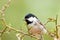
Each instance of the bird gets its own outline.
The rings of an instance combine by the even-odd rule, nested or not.
[[[26,23],[29,30],[28,30],[30,34],[35,36],[38,35],[42,35],[46,33],[47,33],[47,31],[45,27],[42,23],[34,14],[30,13],[26,14],[28,15],[25,15],[24,19]]]

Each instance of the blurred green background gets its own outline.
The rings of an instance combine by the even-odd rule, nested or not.
[[[17,30],[21,29],[25,32],[27,32],[27,29],[24,21],[23,20],[25,15],[29,13],[31,13],[35,15],[39,18],[39,21],[40,19],[43,24],[46,23],[48,17],[49,18],[50,17],[55,18],[58,13],[58,24],[60,24],[60,0],[11,0],[11,2],[9,8],[7,8],[7,10],[5,12],[5,17],[7,24],[11,24],[14,28],[19,29]],[[4,33],[2,37],[2,40],[17,40],[16,35],[17,33],[13,31],[12,31],[8,33]],[[47,24],[46,27],[49,31],[53,32],[55,29],[55,24],[52,22],[51,22]],[[7,3],[8,0],[0,0],[0,10],[2,6],[6,3]],[[47,40],[53,40],[53,38],[49,37],[51,36],[45,35],[44,34],[44,39]],[[35,39],[28,36],[26,36],[22,39],[27,40],[35,40]],[[5,27],[3,27],[0,19],[0,30],[1,30]],[[0,16],[1,18],[1,14],[0,12]]]

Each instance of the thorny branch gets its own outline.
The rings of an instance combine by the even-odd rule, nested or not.
[[[1,20],[3,25],[5,28],[1,31],[0,32],[1,35],[0,36],[1,38],[2,36],[8,27],[11,31],[12,30],[15,31],[24,35],[26,35],[39,40],[40,39],[32,35],[26,33],[20,30],[18,30],[7,24],[5,18],[4,19],[5,14],[5,10],[8,8],[11,1],[12,0],[8,0],[8,2],[3,6],[2,7],[1,11],[0,9],[1,16],[0,20]],[[55,22],[56,28],[56,35],[53,33],[48,34],[52,36],[54,35],[54,37],[55,35],[57,39],[58,37],[58,28],[56,27],[60,26],[60,25],[57,25],[57,16],[56,19],[52,18],[48,18],[49,20],[43,25],[45,25],[49,22],[53,22],[51,21]],[[23,37],[24,37],[24,36],[23,35]],[[52,35],[52,34],[53,34],[53,35]]]

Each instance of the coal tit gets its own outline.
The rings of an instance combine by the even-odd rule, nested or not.
[[[45,27],[36,16],[30,13],[26,15],[24,19],[25,19],[25,21],[27,24],[28,28],[30,28],[29,31],[30,34],[35,35],[41,34],[41,35],[45,33],[47,33],[47,31]]]

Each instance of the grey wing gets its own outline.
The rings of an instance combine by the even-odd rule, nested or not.
[[[47,29],[45,27],[40,21],[41,20],[36,21],[39,23],[37,24],[41,26],[38,27],[41,29],[43,33],[47,33]]]

